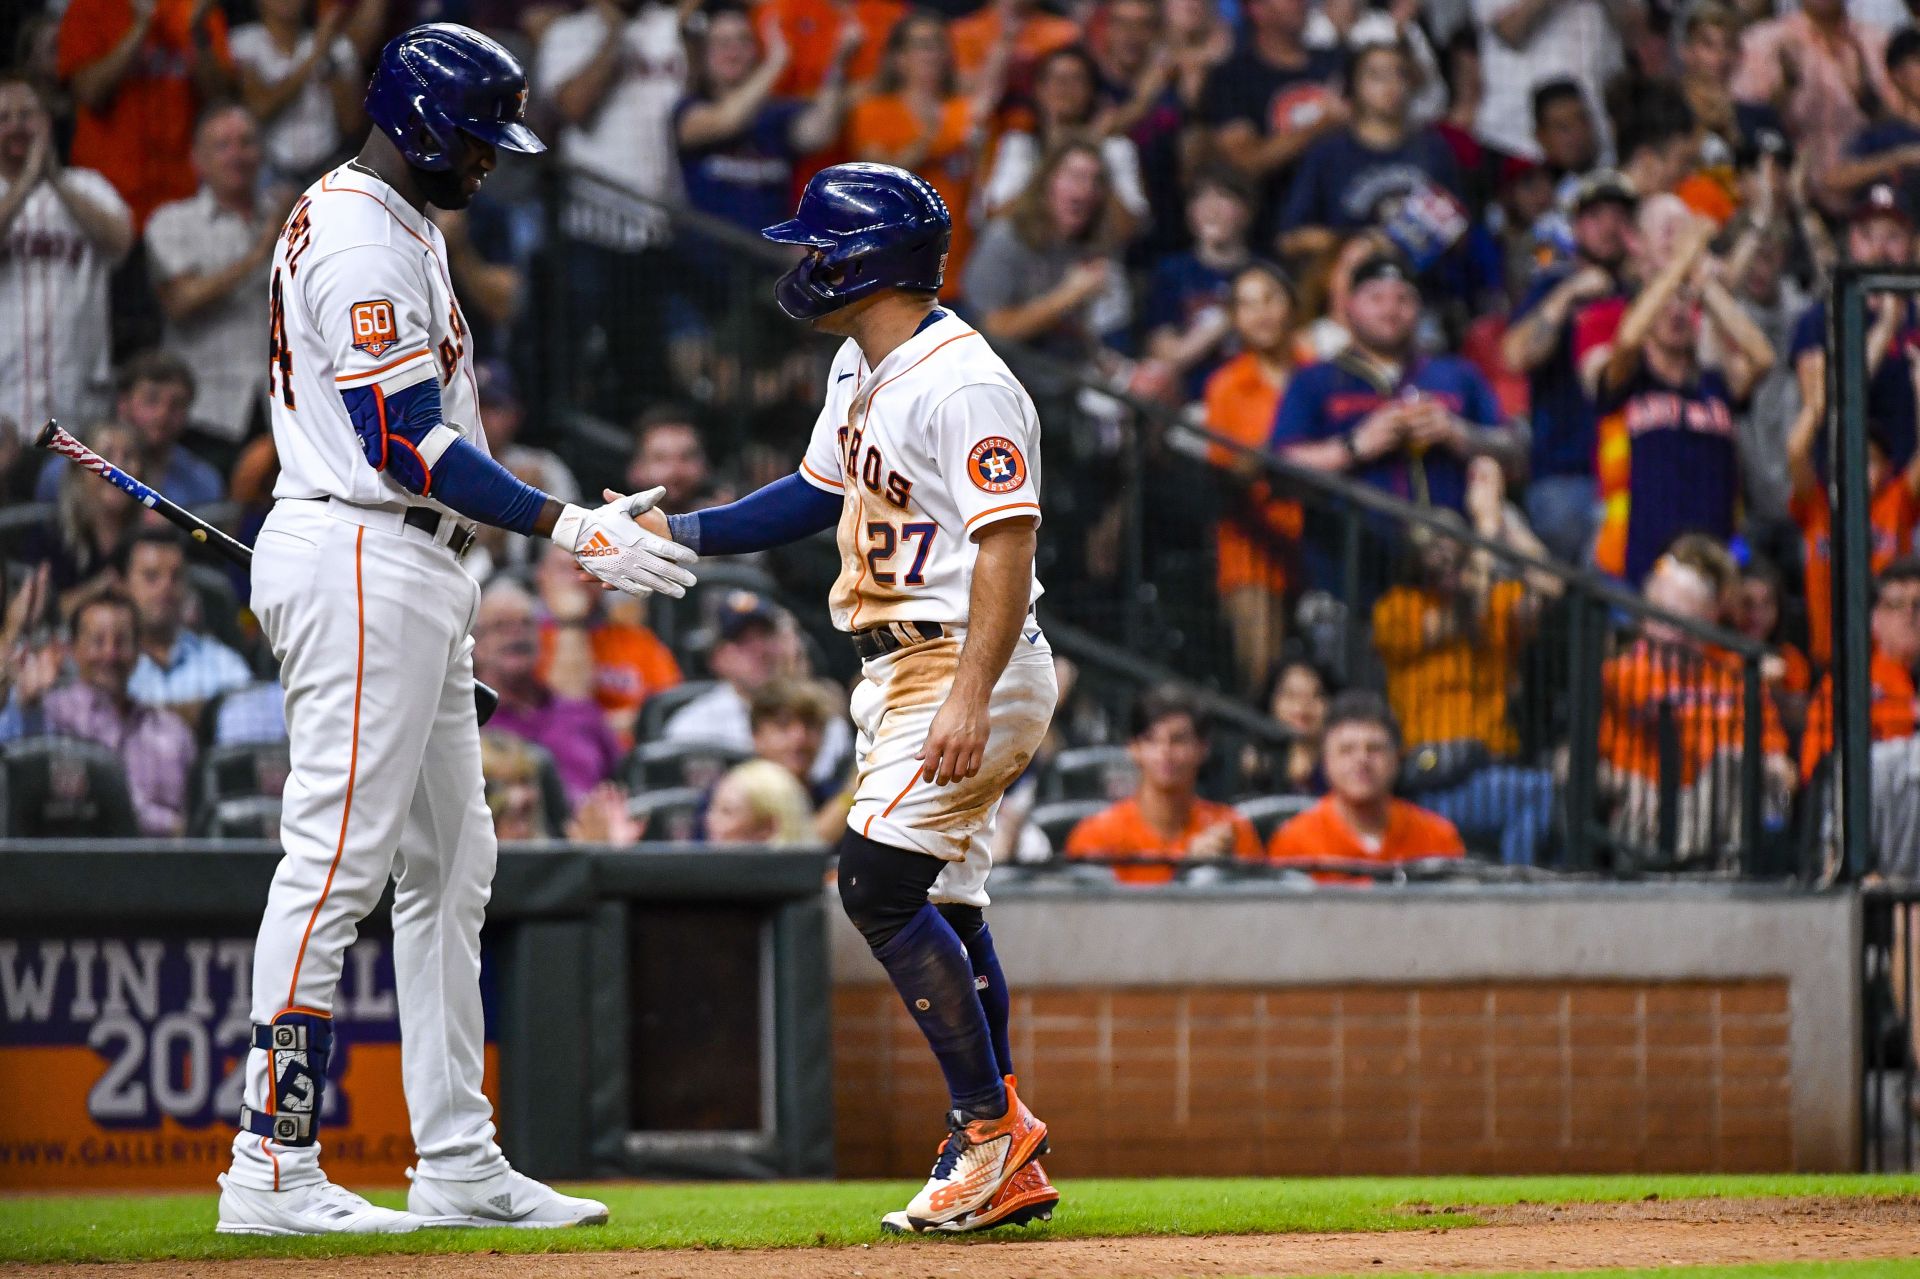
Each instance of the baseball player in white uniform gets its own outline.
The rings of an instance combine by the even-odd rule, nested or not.
[[[252,605],[281,664],[292,758],[281,814],[283,851],[258,935],[253,971],[252,1043],[231,1170],[221,1177],[220,1232],[271,1235],[408,1231],[422,1225],[561,1226],[607,1220],[603,1204],[562,1195],[512,1170],[495,1142],[490,1102],[481,1090],[483,1051],[479,937],[495,864],[496,841],[484,797],[469,638],[480,592],[459,563],[478,521],[553,538],[610,588],[683,595],[693,553],[640,529],[633,519],[658,493],[618,499],[594,511],[563,504],[518,480],[487,455],[464,320],[447,275],[445,244],[426,207],[463,208],[495,165],[498,149],[535,153],[544,147],[521,121],[527,89],[521,68],[500,45],[463,27],[435,23],[408,31],[384,48],[366,98],[374,128],[357,158],[320,178],[295,205],[272,258],[269,398],[281,473],[252,561]],[[407,1213],[385,1210],[327,1181],[320,1166],[333,1000],[345,953],[390,876],[404,1087],[417,1149]]]
[[[893,166],[859,163],[826,168],[809,182],[795,218],[765,231],[768,239],[804,247],[808,255],[777,285],[776,298],[789,315],[848,338],[832,364],[828,397],[797,473],[727,506],[666,519],[650,511],[640,521],[703,554],[741,554],[836,526],[842,566],[829,601],[834,625],[850,634],[864,667],[851,707],[858,733],[856,794],[840,849],[839,887],[844,907],[893,981],[941,1064],[951,1097],[947,1139],[925,1188],[882,1225],[895,1230],[972,1230],[1048,1216],[1057,1197],[1036,1161],[1046,1151],[1046,1128],[1019,1099],[1008,1048],[1006,988],[983,916],[993,825],[1002,796],[1039,749],[1057,698],[1051,652],[1031,613],[1040,592],[1033,560],[1040,517],[1039,426],[1030,397],[978,332],[936,304],[950,235],[949,213],[929,183]]]

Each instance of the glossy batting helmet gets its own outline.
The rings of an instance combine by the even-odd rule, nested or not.
[[[899,167],[865,162],[833,165],[819,172],[807,184],[795,217],[761,232],[769,240],[815,250],[777,281],[775,297],[782,310],[793,319],[815,320],[887,287],[937,292],[942,285],[951,232],[951,217],[943,200],[927,181]]]
[[[456,131],[462,131],[502,149],[531,154],[545,151],[545,145],[523,121],[528,90],[525,72],[513,55],[495,41],[466,27],[447,22],[415,26],[390,41],[381,52],[364,101],[370,119],[392,140],[411,166],[439,172],[451,167]]]

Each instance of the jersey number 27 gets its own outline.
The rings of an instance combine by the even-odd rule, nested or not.
[[[895,584],[897,575],[894,571],[881,569],[881,563],[891,561],[902,548],[904,542],[917,539],[918,543],[911,565],[905,574],[903,584],[909,586],[925,585],[924,570],[938,526],[933,522],[913,522],[898,526],[886,521],[872,521],[867,524],[867,534],[870,545],[866,555],[869,570],[876,585],[891,586]]]

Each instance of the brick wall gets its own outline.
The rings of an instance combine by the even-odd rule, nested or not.
[[[1013,1049],[1028,1098],[1054,1132],[1049,1169],[1061,1175],[1191,1175],[1787,1169],[1793,1167],[1787,983],[1769,982],[1470,984],[1300,988],[1064,989],[1015,994]],[[923,1176],[939,1138],[945,1094],[925,1044],[889,986],[843,986],[836,991],[834,1031],[838,1170],[842,1176]]]

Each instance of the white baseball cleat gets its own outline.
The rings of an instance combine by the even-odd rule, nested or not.
[[[1018,1097],[1013,1079],[1009,1076],[1005,1089],[1007,1111],[999,1117],[982,1118],[960,1111],[949,1112],[950,1136],[926,1184],[904,1211],[914,1231],[927,1231],[955,1222],[986,1206],[1021,1169],[1048,1151],[1047,1128]]]
[[[504,1227],[534,1229],[605,1224],[610,1217],[609,1208],[598,1201],[565,1195],[512,1169],[481,1181],[465,1182],[429,1178],[410,1168],[409,1211],[428,1227]]]
[[[223,1173],[218,1179],[221,1189],[216,1232],[226,1234],[281,1236],[340,1234],[408,1233],[417,1230],[424,1223],[409,1213],[378,1207],[357,1194],[326,1181],[282,1191],[260,1190],[237,1186]]]
[[[987,1205],[963,1217],[937,1226],[921,1227],[903,1210],[884,1214],[881,1223],[884,1232],[893,1234],[938,1232],[951,1233],[979,1232],[1003,1226],[1024,1226],[1036,1221],[1050,1221],[1060,1196],[1047,1177],[1039,1161],[1035,1159],[1019,1170]]]

